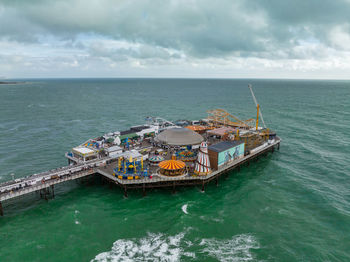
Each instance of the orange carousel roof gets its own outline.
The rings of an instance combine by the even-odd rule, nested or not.
[[[178,160],[167,160],[160,162],[159,165],[160,168],[168,170],[176,170],[184,168],[186,164],[182,161]]]

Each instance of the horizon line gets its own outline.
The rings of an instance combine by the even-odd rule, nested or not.
[[[23,78],[25,77],[13,78],[0,78],[0,82],[3,81],[20,80],[43,79],[63,79],[118,79],[171,79],[175,80],[176,79],[203,80],[207,79],[208,80],[294,80],[301,81],[299,80],[306,81],[304,80],[325,81],[350,81],[350,78],[346,79],[347,78],[270,78],[248,77],[243,78],[233,77],[159,77],[135,76],[133,77],[31,77]]]

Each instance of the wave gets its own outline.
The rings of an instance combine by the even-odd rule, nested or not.
[[[133,261],[181,261],[184,259],[201,261],[203,257],[206,258],[211,257],[223,262],[234,261],[250,261],[254,259],[254,256],[250,250],[259,248],[259,244],[253,235],[243,234],[234,236],[230,239],[225,239],[221,240],[212,238],[197,240],[196,239],[197,245],[196,245],[191,241],[183,239],[186,233],[185,231],[174,236],[166,236],[165,234],[157,233],[148,233],[147,236],[140,239],[121,239],[114,242],[111,251],[100,253],[90,262],[104,262]],[[195,245],[194,249],[198,252],[198,254],[185,250],[185,248],[192,248]]]
[[[217,259],[222,262],[241,261],[251,261],[255,258],[251,252],[251,249],[259,249],[259,244],[255,237],[251,235],[247,234],[242,234],[233,237],[232,239],[226,240],[219,240],[214,238],[212,239],[203,239],[199,245],[205,246],[202,252],[208,254],[208,255]]]
[[[184,204],[186,205],[183,205],[181,209],[182,209],[182,211],[186,214],[188,214],[187,208],[188,206],[188,204]]]
[[[102,253],[98,255],[91,262],[97,262],[111,261],[115,262],[120,261],[180,261],[181,256],[185,256],[194,258],[195,257],[194,253],[188,252],[184,252],[180,245],[185,233],[180,233],[174,236],[166,236],[160,233],[155,234],[153,233],[149,233],[146,237],[139,239],[128,239],[130,240],[122,239],[118,240],[113,243],[112,251]]]

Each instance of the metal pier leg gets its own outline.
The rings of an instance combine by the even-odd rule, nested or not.
[[[274,153],[274,149],[275,149],[273,145],[271,151],[273,153]]]
[[[52,198],[55,198],[54,187],[54,185],[51,186],[52,194]]]
[[[278,148],[277,148],[279,151],[280,147],[280,143],[278,143]]]
[[[205,184],[203,180],[202,182],[202,192],[206,191],[205,190]]]
[[[147,196],[146,195],[145,183],[144,185],[143,183],[143,197]]]
[[[0,216],[3,216],[4,215],[3,210],[2,204],[0,201]]]
[[[176,193],[175,182],[173,182],[173,188],[172,193],[175,194]]]
[[[218,186],[218,181],[219,177],[217,175],[216,177],[216,186]]]
[[[125,185],[124,187],[124,195],[127,199],[128,198],[127,189]]]

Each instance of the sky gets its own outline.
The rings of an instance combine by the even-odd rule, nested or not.
[[[23,0],[0,0],[0,79],[23,78],[100,77],[148,77],[233,78],[278,78],[301,79],[350,79],[350,0],[200,0]]]

